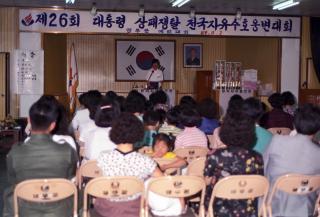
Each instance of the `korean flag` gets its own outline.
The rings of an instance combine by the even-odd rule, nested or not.
[[[117,40],[116,43],[116,73],[116,80],[140,80],[145,81],[148,71],[151,70],[152,64],[152,59],[157,59],[160,61],[160,65],[159,69],[163,72],[164,76],[164,80],[169,81],[174,79],[175,53],[175,41],[147,41]]]

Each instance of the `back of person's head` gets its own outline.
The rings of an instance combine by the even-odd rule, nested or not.
[[[313,135],[320,130],[320,108],[317,106],[310,104],[305,104],[297,109],[297,110],[294,117],[294,124],[295,128],[299,134],[308,135]]]
[[[166,111],[162,109],[156,109],[155,112],[157,112],[159,116],[159,122],[161,126],[165,121],[166,117]]]
[[[146,112],[145,112],[143,116],[143,119],[144,125],[149,126],[155,126],[159,124],[160,120],[160,116],[158,112],[156,111],[151,110]]]
[[[250,117],[255,121],[258,121],[264,113],[262,104],[260,100],[256,98],[252,97],[245,99],[242,107],[245,114],[246,114]]]
[[[150,95],[149,99],[152,105],[154,106],[158,104],[166,104],[167,102],[167,95],[164,91],[160,90],[155,92]]]
[[[125,104],[126,98],[123,96],[117,96],[115,100],[117,103],[118,101],[118,103],[120,107],[121,112],[123,112],[125,109]]]
[[[113,99],[113,100],[117,98],[118,95],[113,91],[110,91],[106,92],[105,96],[111,98],[109,99]]]
[[[71,131],[69,129],[69,125],[67,112],[65,108],[54,96],[50,95],[42,95],[38,101],[42,103],[48,103],[56,108],[58,112],[58,115],[55,122],[56,122],[55,127],[51,132],[52,134],[63,135],[72,135]]]
[[[184,127],[196,127],[200,126],[201,122],[201,118],[199,114],[195,109],[187,108],[183,108],[181,111],[180,118],[181,122]]]
[[[242,147],[247,149],[251,149],[255,143],[256,141],[255,124],[254,120],[251,118],[241,110],[234,110],[234,111],[227,113],[223,121],[220,129],[220,133],[219,135],[222,142],[228,146],[235,146]]]
[[[87,108],[87,101],[86,103],[87,97],[87,92],[83,93],[79,96],[79,101],[80,105],[85,106],[83,107]]]
[[[177,126],[180,124],[180,110],[178,106],[176,106],[168,110],[168,112],[166,114],[166,120],[168,124],[168,125],[172,125]]]
[[[113,121],[112,126],[110,133],[110,137],[111,141],[118,145],[119,144],[133,144],[137,142],[142,140],[144,135],[144,128],[142,123],[135,115],[128,113],[122,113],[118,118]]]
[[[283,105],[287,105],[291,106],[296,104],[296,100],[294,95],[289,91],[286,91],[281,94],[283,101]]]
[[[217,106],[215,102],[211,99],[210,98],[206,98],[202,100],[201,100],[197,107],[197,109],[201,117],[206,117],[204,118],[212,119],[216,118],[216,114]]]
[[[131,113],[143,113],[145,109],[146,101],[145,97],[140,93],[136,91],[131,91],[127,97],[125,103],[125,111]]]
[[[174,149],[174,143],[172,139],[167,135],[163,133],[160,133],[156,135],[155,136],[153,140],[152,148],[154,149],[155,145],[160,142],[162,141],[163,143],[167,145],[168,151],[168,152],[172,152]]]
[[[234,110],[238,110],[242,108],[242,103],[243,105],[244,100],[240,95],[236,94],[235,94],[229,99],[228,104],[227,111],[225,112],[229,113],[227,112],[232,112]]]
[[[273,94],[269,96],[268,101],[273,108],[278,109],[282,109],[283,103],[284,102],[282,97],[280,93],[273,93]]]
[[[105,96],[106,97],[103,97],[95,115],[95,124],[99,127],[104,127],[102,128],[111,127],[112,121],[117,118],[120,114],[120,109],[118,103],[110,98]]]
[[[55,123],[57,119],[58,115],[58,109],[56,105],[51,101],[42,101],[38,100],[37,102],[32,105],[29,111],[29,117],[32,131],[48,131],[51,126],[51,124]],[[54,128],[50,129],[52,131],[53,129]]]
[[[87,92],[87,107],[89,111],[89,115],[90,119],[94,120],[95,115],[98,107],[102,98],[102,94],[97,90],[91,90]]]
[[[192,109],[196,108],[197,104],[195,100],[190,96],[183,96],[180,100],[179,104],[181,107],[185,107],[194,108]]]

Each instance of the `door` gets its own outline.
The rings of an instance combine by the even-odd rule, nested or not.
[[[6,119],[5,118],[9,111],[8,97],[9,97],[7,89],[8,87],[7,83],[8,79],[9,71],[9,54],[0,52],[0,120]]]

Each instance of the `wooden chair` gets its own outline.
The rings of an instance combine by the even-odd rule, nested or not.
[[[194,160],[188,165],[187,170],[187,175],[192,175],[196,176],[203,177],[204,173],[204,172],[206,157],[202,157],[198,158]]]
[[[172,163],[172,162],[176,161],[176,158],[168,159],[158,158],[154,158],[154,159],[158,164],[160,166]],[[171,168],[166,170],[165,169],[165,174],[169,175],[172,174],[180,174],[180,168]]]
[[[204,204],[205,187],[206,187],[204,179],[200,177],[192,176],[163,176],[165,177],[152,178],[149,182],[146,189],[145,194],[146,201],[145,206],[145,217],[149,217],[148,206],[148,192],[152,192],[159,195],[166,197],[173,198],[184,198],[189,197],[201,192],[200,208],[199,217],[205,217]]]
[[[269,128],[268,131],[272,133],[274,135],[289,135],[291,131],[291,129],[289,128]]]
[[[176,154],[178,156],[185,159],[188,163],[189,163],[195,159],[196,159],[200,157],[206,157],[207,154],[209,150],[207,148],[203,147],[193,146],[189,146],[191,147],[186,147],[178,148],[174,151]]]
[[[14,192],[14,216],[17,217],[19,216],[18,197],[26,201],[37,203],[48,203],[63,200],[73,195],[73,217],[77,217],[77,205],[78,207],[77,201],[78,195],[76,186],[70,181],[65,179],[55,179],[37,179],[27,180],[20,183],[15,187]]]
[[[317,191],[320,187],[320,175],[315,176],[311,176],[296,174],[289,174],[282,176],[277,179],[268,198],[267,204],[268,216],[272,217],[272,201],[273,197],[278,190],[282,191],[289,194],[298,195],[304,195]],[[316,207],[317,209],[317,205],[316,203]]]
[[[102,176],[102,172],[100,168],[97,165],[97,161],[95,160],[91,160],[84,163],[84,164],[80,166],[78,177],[78,187],[80,190],[83,186],[83,179],[84,177],[89,178],[94,178]]]
[[[143,181],[135,177],[131,177],[127,176],[128,177],[99,177],[91,180],[86,186],[84,192],[83,215],[83,217],[88,217],[89,212],[88,207],[88,196],[90,195],[97,198],[112,199],[126,197],[141,193],[140,212],[140,217],[144,217],[144,208],[143,201],[144,185]]]
[[[214,217],[214,213],[213,206],[215,198],[220,198],[232,200],[246,199],[250,199],[259,197],[263,197],[263,201],[258,216],[262,216],[267,217],[265,202],[266,198],[269,188],[269,183],[267,179],[263,176],[257,175],[235,175],[233,176],[229,176],[222,179],[216,183],[213,189],[211,197],[209,204],[208,215],[210,217]]]

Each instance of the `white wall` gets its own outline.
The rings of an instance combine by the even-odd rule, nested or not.
[[[19,35],[19,48],[21,49],[36,50],[40,50],[42,49],[41,44],[41,33],[20,32]],[[20,95],[19,108],[20,108],[19,112],[19,116],[22,117],[27,117],[29,109],[33,103],[39,99],[41,95],[35,95],[37,94],[32,95],[28,95],[24,94],[25,95]],[[17,79],[12,79],[15,83],[12,85],[17,85],[16,83]],[[16,78],[15,76],[14,74],[14,78]]]
[[[282,49],[281,70],[281,92],[286,91],[290,91],[295,95],[297,100],[298,100],[299,89],[299,85],[300,63],[300,39],[295,39],[283,38],[282,41]]]

